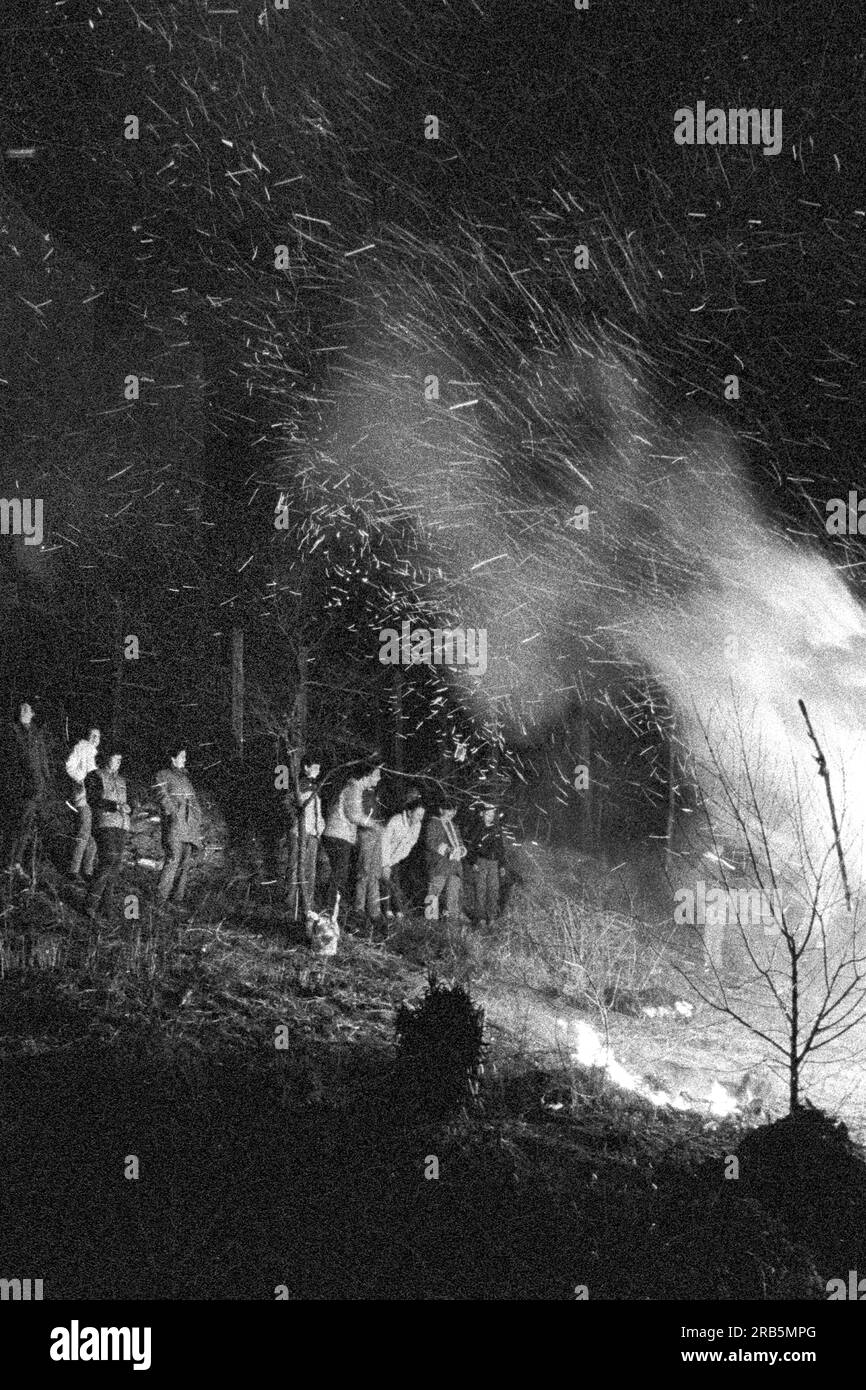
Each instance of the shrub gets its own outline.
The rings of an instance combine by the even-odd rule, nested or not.
[[[861,1152],[850,1138],[846,1126],[808,1104],[775,1122],[752,1131],[738,1148],[741,1190],[773,1214],[813,1252],[820,1271],[828,1277],[845,1276],[850,1268],[863,1268],[866,1263],[866,1167]]]
[[[407,1099],[428,1114],[444,1115],[477,1100],[486,1044],[483,1039],[484,1009],[472,1002],[468,989],[458,984],[447,986],[430,973],[426,992],[416,1005],[401,1003],[395,1021],[399,1076],[404,1086]]]

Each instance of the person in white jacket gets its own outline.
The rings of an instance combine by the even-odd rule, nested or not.
[[[405,914],[405,897],[400,877],[399,865],[406,860],[418,841],[425,812],[420,792],[414,791],[407,795],[403,810],[389,819],[384,828],[381,847],[383,892],[382,896],[385,907],[385,916],[390,919],[402,920]]]
[[[374,814],[364,810],[362,793],[378,785],[381,777],[381,763],[364,764],[359,773],[347,782],[332,805],[326,821],[322,845],[330,864],[331,874],[326,902],[326,911],[336,918],[339,902],[344,902],[353,848],[357,842],[359,826],[372,826],[375,822]]]
[[[96,769],[96,758],[101,738],[100,730],[94,726],[88,730],[86,737],[76,743],[66,761],[65,768],[72,785],[68,802],[75,810],[77,818],[76,833],[69,868],[69,878],[80,883],[83,868],[85,876],[90,877],[93,871],[97,848],[92,833],[92,814],[85,788],[86,778]]]

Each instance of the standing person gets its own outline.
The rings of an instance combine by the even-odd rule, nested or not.
[[[375,784],[365,788],[362,793],[362,809],[366,819],[358,826],[355,892],[355,909],[358,919],[365,919],[372,924],[380,924],[382,920],[380,893],[380,883],[382,875],[382,843],[383,824],[380,818],[380,806]]]
[[[366,763],[344,786],[332,806],[326,822],[322,844],[331,866],[331,873],[326,900],[326,911],[336,918],[339,900],[344,902],[352,851],[357,842],[359,826],[369,824],[373,817],[363,809],[363,792],[377,786],[381,777],[381,763]]]
[[[77,819],[76,833],[69,868],[69,877],[73,882],[82,883],[82,866],[87,879],[92,875],[97,846],[92,833],[92,814],[85,788],[86,778],[96,769],[96,755],[100,744],[101,734],[97,727],[88,729],[87,735],[75,744],[65,763],[66,772],[72,784],[70,802],[76,811]]]
[[[500,818],[494,806],[487,805],[480,808],[480,814],[468,837],[467,846],[467,864],[471,869],[474,882],[475,916],[478,926],[485,926],[499,915],[500,881],[505,875],[504,850]]]
[[[162,842],[165,857],[157,888],[157,903],[165,907],[169,902],[182,911],[189,869],[202,846],[202,816],[200,804],[192,784],[185,771],[187,752],[185,745],[176,745],[170,754],[168,767],[157,773],[154,788],[162,819]]]
[[[29,882],[29,876],[23,867],[23,860],[33,845],[38,827],[48,823],[48,806],[51,790],[51,775],[43,735],[33,726],[34,712],[28,700],[19,704],[12,734],[8,778],[15,828],[7,873]]]
[[[389,919],[403,920],[405,913],[406,900],[400,875],[400,866],[408,856],[418,841],[425,812],[420,792],[414,790],[407,793],[403,810],[388,820],[383,831],[381,846],[382,877],[384,890],[385,916]]]
[[[461,917],[461,896],[463,873],[462,862],[467,852],[455,820],[456,802],[446,795],[440,798],[437,807],[437,814],[429,820],[425,838],[427,856],[428,888],[425,904],[425,916],[430,920],[439,920],[439,897],[444,889],[446,896],[446,906],[444,915],[454,922],[459,922]]]
[[[296,800],[294,788],[285,795],[284,804],[291,818],[289,837],[289,859],[287,876],[290,910],[293,919],[297,922],[301,909],[300,887],[303,886],[305,903],[308,916],[314,912],[318,852],[325,825],[318,785],[321,764],[313,757],[308,756],[302,759],[298,789],[300,803]],[[304,828],[303,847],[299,845],[301,824]]]
[[[104,900],[111,904],[115,884],[121,869],[130,825],[130,813],[125,779],[119,775],[122,753],[111,750],[103,766],[90,771],[85,778],[84,787],[93,816],[94,836],[98,853],[98,868],[93,877],[88,891],[85,910],[88,917],[95,919]]]

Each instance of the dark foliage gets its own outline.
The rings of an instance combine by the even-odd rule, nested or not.
[[[866,1265],[866,1168],[861,1151],[852,1141],[844,1123],[807,1104],[782,1119],[749,1134],[737,1151],[740,1161],[740,1186],[744,1194],[758,1201],[764,1209],[778,1217],[814,1254],[818,1267],[827,1278],[845,1276],[850,1268]]]
[[[417,1005],[400,1004],[395,1021],[398,1056],[398,1075],[407,1101],[427,1114],[444,1115],[476,1100],[483,1068],[484,1044],[484,1008],[473,1004],[468,989],[461,985],[447,986],[431,973],[425,994]]]
[[[705,1197],[684,1213],[681,1200],[667,1202],[657,1226],[644,1245],[636,1251],[623,1297],[680,1300],[749,1300],[816,1299],[826,1296],[809,1241],[796,1239],[783,1221],[740,1190],[738,1183],[722,1181],[708,1203]]]

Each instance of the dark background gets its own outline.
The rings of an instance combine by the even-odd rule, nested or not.
[[[241,0],[234,6],[31,5],[7,8],[2,59],[2,434],[5,495],[44,495],[49,532],[45,555],[4,540],[0,639],[6,698],[34,689],[55,732],[95,717],[122,734],[141,763],[157,759],[168,728],[190,737],[201,773],[225,784],[235,753],[228,722],[228,639],[233,626],[246,634],[249,760],[272,763],[275,717],[293,702],[298,645],[310,649],[309,737],[332,766],[394,741],[392,690],[375,656],[377,624],[433,608],[428,558],[410,523],[386,523],[369,497],[347,512],[317,451],[365,284],[361,245],[378,241],[377,272],[386,274],[393,231],[451,250],[467,224],[509,265],[530,264],[538,296],[634,354],[648,388],[664,406],[717,419],[735,432],[764,511],[779,525],[824,547],[823,499],[846,494],[862,478],[863,146],[864,39],[854,7],[601,5],[579,13],[565,4],[293,4],[287,12]],[[467,783],[481,775],[517,779],[527,832],[603,833],[578,821],[568,789],[582,718],[591,722],[609,833],[664,821],[664,712],[614,672],[611,697],[502,749],[438,677],[412,672],[404,694],[403,767]],[[709,104],[783,108],[784,146],[777,159],[751,148],[678,148],[671,137],[675,108]],[[519,345],[528,332],[505,272],[485,293]],[[564,274],[578,223],[601,268],[579,291]],[[735,407],[722,407],[717,383],[734,363],[749,387]],[[284,486],[291,496],[292,531],[273,533],[272,508]],[[133,672],[117,658],[122,635],[138,634],[144,656]],[[861,560],[856,536],[831,551],[856,581]],[[138,403],[124,401],[121,381],[132,370],[147,380]],[[464,768],[453,763],[455,737],[472,734],[472,754]],[[440,114],[441,140],[422,140],[423,113]],[[132,111],[142,122],[139,141],[123,140],[123,118]],[[272,271],[273,246],[289,246],[290,271]],[[468,323],[466,303],[454,298],[456,332]],[[547,487],[543,459],[527,486]],[[562,189],[573,201],[560,224]]]

